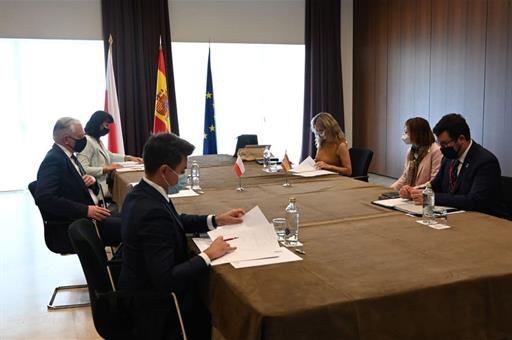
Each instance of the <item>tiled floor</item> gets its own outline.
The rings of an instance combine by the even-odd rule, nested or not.
[[[95,330],[89,308],[78,308],[61,311],[48,312],[46,308],[53,288],[58,285],[86,283],[78,260],[76,256],[61,256],[50,252],[44,244],[43,225],[38,211],[30,194],[26,191],[0,193],[0,233],[0,339],[100,339]],[[370,174],[370,182],[388,187],[395,179]],[[213,338],[221,338],[217,335]]]

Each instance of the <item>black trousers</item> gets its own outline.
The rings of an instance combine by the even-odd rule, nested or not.
[[[119,213],[116,213],[102,221],[98,221],[97,223],[100,235],[101,238],[105,246],[118,246],[121,241],[121,217]]]

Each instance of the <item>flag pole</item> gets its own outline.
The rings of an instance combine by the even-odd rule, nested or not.
[[[281,185],[284,187],[290,187],[292,186],[291,183],[288,182],[288,176],[289,178],[288,172],[285,172],[285,180],[284,184]]]
[[[245,188],[242,187],[242,176],[239,176],[239,185],[237,189],[236,190],[237,192],[241,192],[245,191]]]

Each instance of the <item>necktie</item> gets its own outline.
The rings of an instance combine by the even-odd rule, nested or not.
[[[83,167],[74,154],[73,155],[72,153],[71,158],[73,161],[77,166],[79,170],[80,175],[82,176],[86,175],[85,169]],[[97,182],[94,183],[94,184],[89,187],[93,192],[96,195],[100,194],[99,193],[99,187]]]
[[[455,191],[456,187],[456,183],[458,175],[457,173],[458,167],[459,163],[460,164],[459,160],[453,160],[450,165],[449,170],[449,181],[450,191],[453,192]]]

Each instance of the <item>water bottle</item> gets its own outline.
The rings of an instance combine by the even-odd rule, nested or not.
[[[289,198],[289,203],[285,210],[286,222],[286,226],[284,238],[285,238],[285,246],[297,246],[299,239],[299,212],[297,207],[295,198]]]
[[[265,150],[263,152],[263,165],[264,169],[268,169],[270,165],[270,161],[271,155],[270,148],[269,146],[265,146]]]
[[[428,224],[435,224],[436,222],[434,217],[435,195],[430,183],[427,183],[426,187],[422,193],[423,199],[423,221]]]
[[[200,169],[198,164],[197,161],[193,161],[191,168],[192,185],[192,189],[195,190],[199,190],[201,189],[200,184]]]

